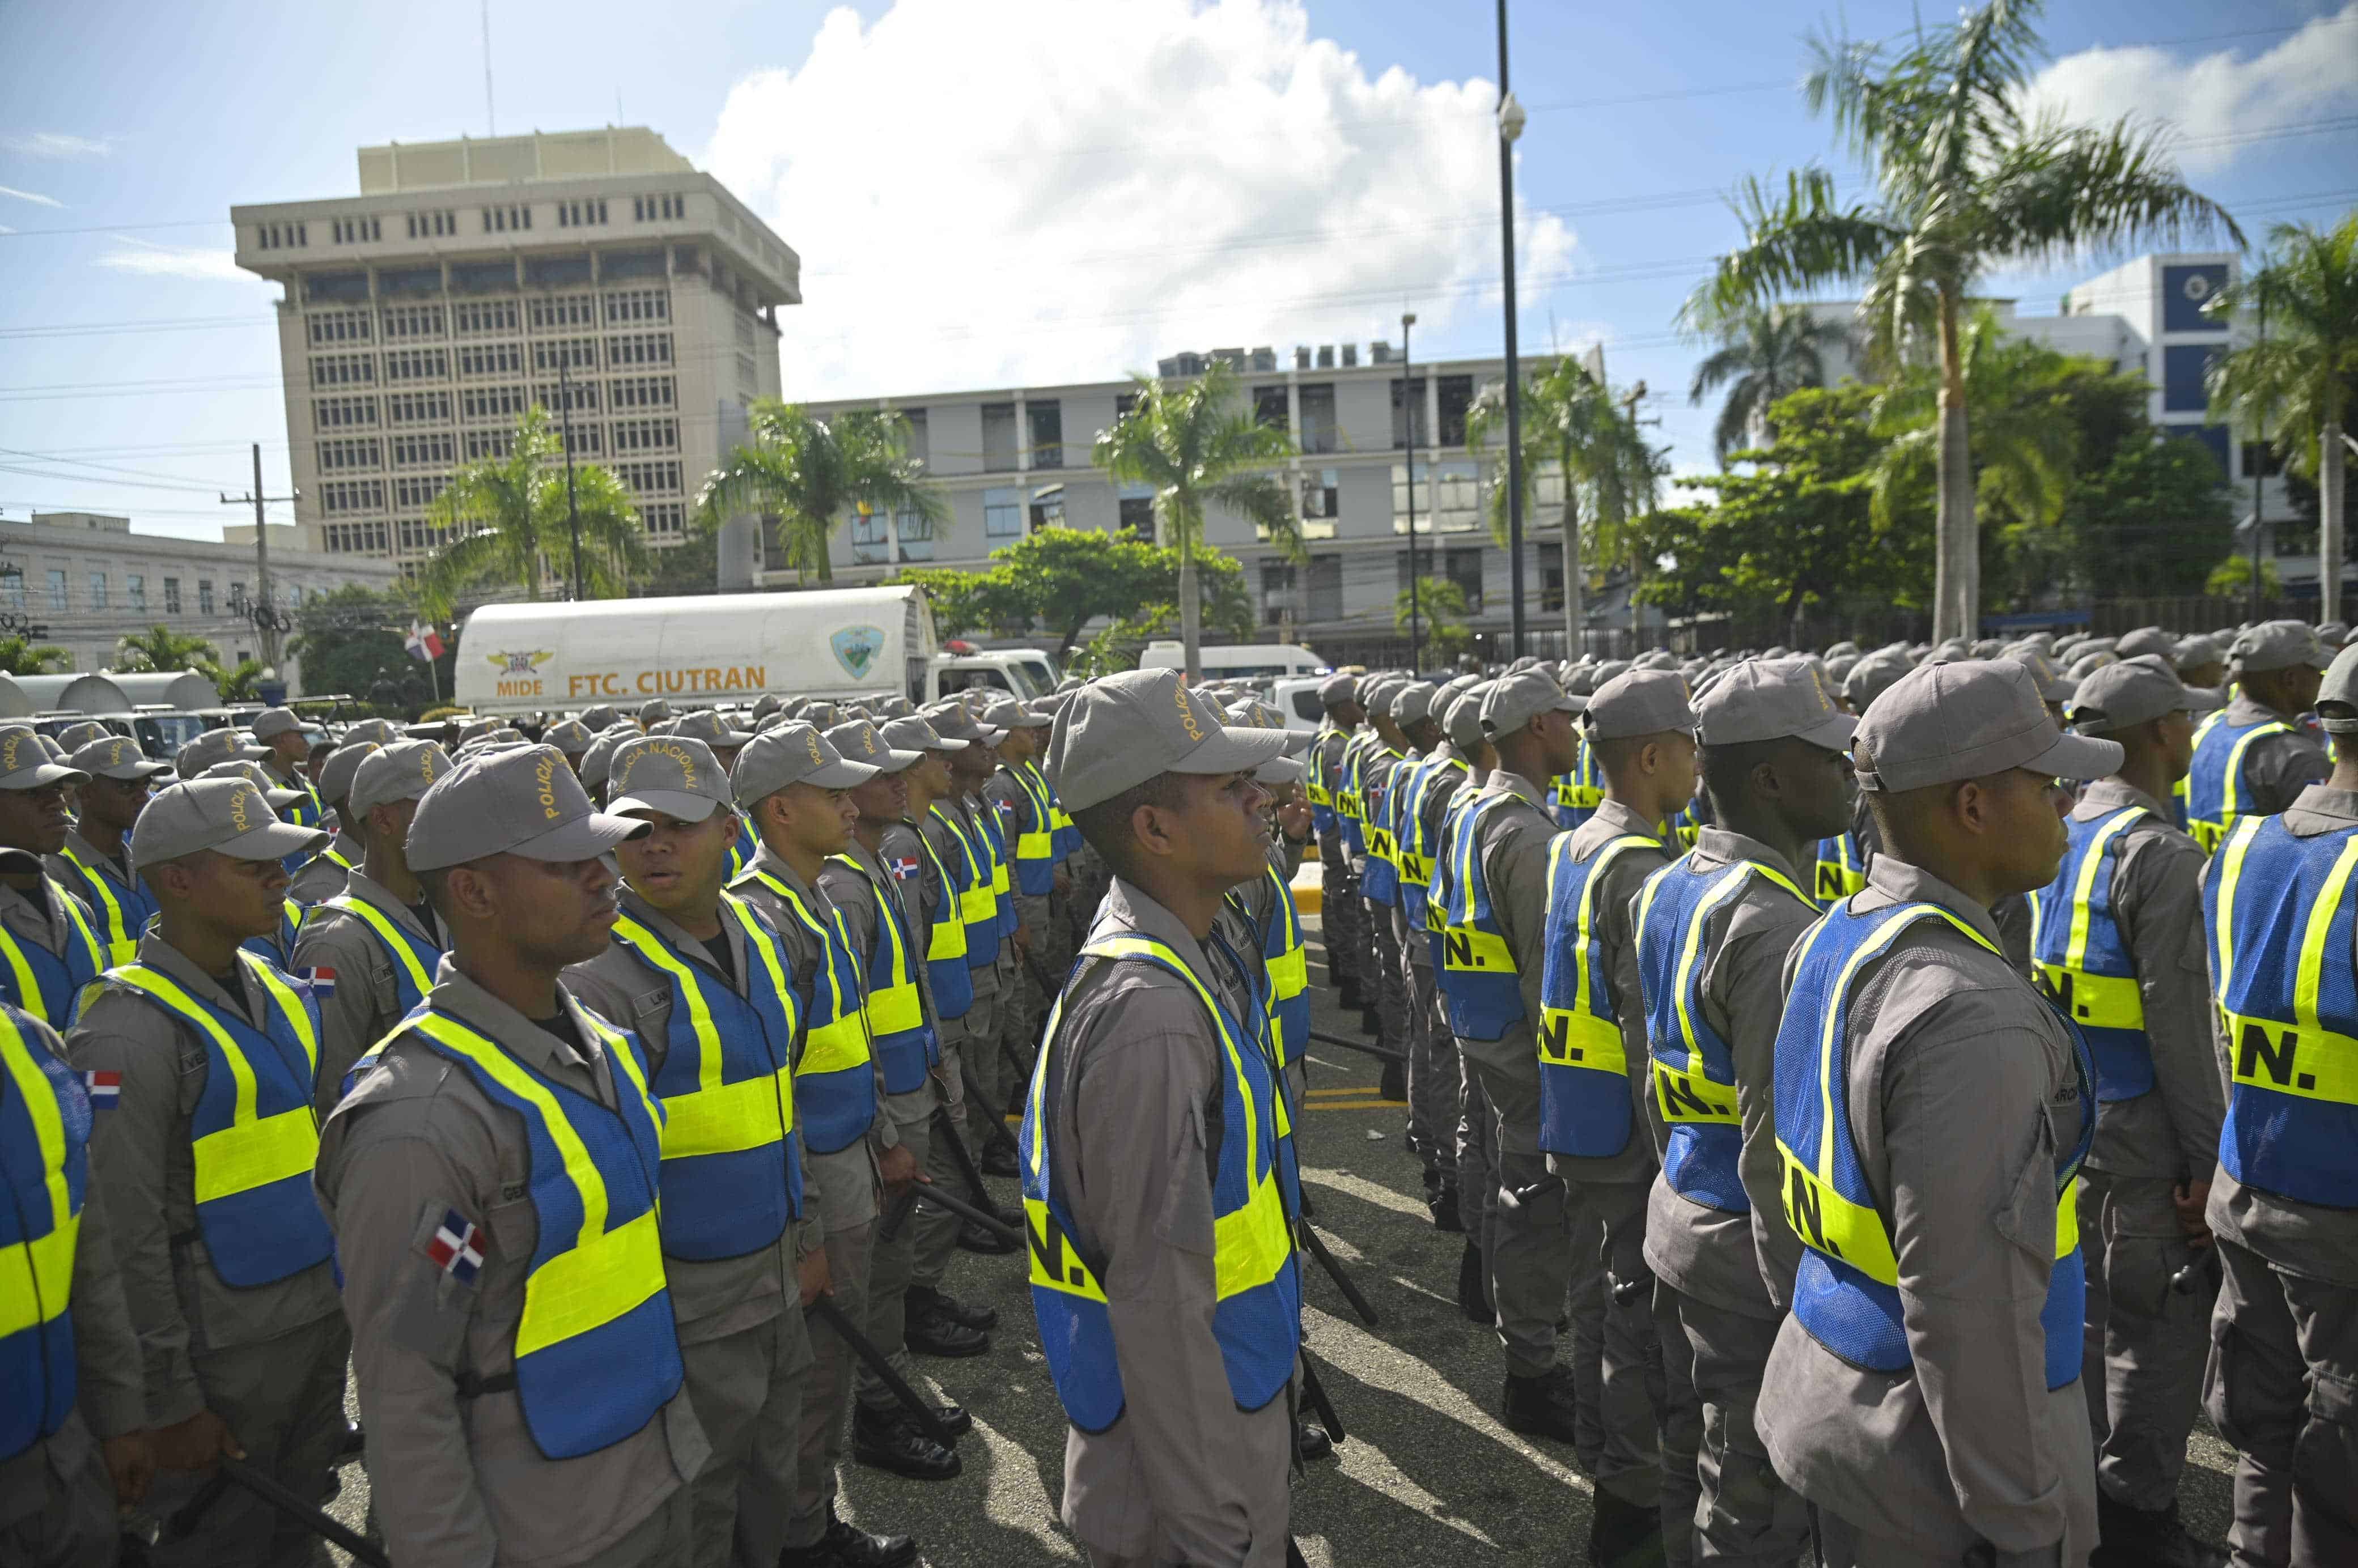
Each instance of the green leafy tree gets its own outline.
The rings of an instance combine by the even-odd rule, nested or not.
[[[939,526],[947,524],[950,511],[939,494],[924,482],[924,464],[907,455],[908,420],[895,410],[852,410],[826,418],[778,399],[763,399],[749,409],[751,440],[733,449],[706,481],[696,502],[696,515],[705,528],[716,528],[726,517],[750,512],[775,518],[781,559],[823,585],[833,581],[829,546],[835,526],[858,509],[914,514]]]
[[[938,630],[947,636],[979,629],[1013,637],[1041,632],[1055,639],[1055,660],[1063,668],[1089,622],[1102,619],[1124,628],[1114,640],[1130,641],[1158,610],[1175,610],[1179,594],[1180,551],[1126,535],[1048,526],[992,553],[993,567],[979,572],[941,568],[903,568],[898,579],[925,588]],[[1215,629],[1240,633],[1250,631],[1251,612],[1239,564],[1225,557],[1208,556],[1198,560],[1198,589]]]
[[[2249,595],[2252,579],[2252,561],[2243,555],[2229,555],[2212,569],[2205,579],[2203,593],[2213,597],[2244,599]],[[2278,573],[2273,562],[2263,557],[2259,564],[2260,596],[2264,598],[2276,598],[2281,595],[2282,588]]]
[[[1217,362],[1205,374],[1187,381],[1161,382],[1140,376],[1132,406],[1095,439],[1091,461],[1118,481],[1152,485],[1158,538],[1179,553],[1177,593],[1185,671],[1190,679],[1199,673],[1204,599],[1197,581],[1206,512],[1213,507],[1252,524],[1290,561],[1306,560],[1295,495],[1272,469],[1296,454],[1288,433],[1261,422],[1241,405],[1233,371]]]
[[[563,438],[537,404],[520,420],[508,455],[474,460],[460,467],[427,510],[428,524],[453,531],[449,541],[430,556],[418,578],[419,600],[437,619],[447,619],[461,592],[492,585],[522,587],[528,600],[538,600],[545,569],[566,583],[572,579],[572,516],[578,503],[582,588],[588,598],[616,597],[627,592],[631,575],[649,570],[649,549],[632,494],[611,471],[596,464],[575,462],[569,498]]]
[[[718,529],[700,526],[690,528],[679,544],[654,552],[650,576],[635,583],[633,592],[640,597],[666,597],[717,593],[717,568]]]
[[[1472,633],[1464,623],[1469,610],[1464,588],[1454,579],[1426,576],[1411,588],[1402,588],[1396,596],[1394,616],[1395,629],[1408,635],[1413,628],[1421,629],[1422,642],[1428,659],[1453,659],[1472,648]]]
[[[145,632],[123,636],[117,643],[114,668],[123,673],[176,673],[194,669],[203,672],[217,669],[220,657],[218,647],[207,639],[173,631],[167,625],[157,623]]]
[[[1777,432],[1768,421],[1769,407],[1790,392],[1825,385],[1824,355],[1847,344],[1848,333],[1841,324],[1819,319],[1807,306],[1747,306],[1718,327],[1719,347],[1697,366],[1690,388],[1690,405],[1700,406],[1711,393],[1724,384],[1729,387],[1714,431],[1714,452],[1723,469],[1738,448],[1773,443]]]
[[[216,665],[202,671],[211,680],[224,702],[238,702],[258,699],[265,667],[258,659],[249,657],[240,661],[235,666],[225,670]]]
[[[432,701],[438,688],[425,664],[407,653],[406,633],[416,611],[399,592],[383,592],[360,585],[348,585],[323,596],[314,596],[296,611],[296,630],[287,648],[302,659],[306,689],[313,694],[343,693],[374,708],[416,713]],[[439,691],[449,692],[457,638],[450,637],[438,670]]]
[[[1963,374],[1964,314],[1974,282],[1995,265],[2050,261],[2094,248],[2152,243],[2169,249],[2194,236],[2243,237],[2227,212],[2180,180],[2161,132],[2125,119],[2105,128],[2071,127],[2056,114],[2031,119],[2023,109],[2032,68],[2043,56],[2036,0],[1984,0],[1950,26],[1920,30],[1898,47],[1817,36],[1805,92],[1812,111],[1825,113],[1877,186],[1874,199],[1844,206],[1836,200],[1834,175],[1816,167],[1789,175],[1782,189],[1748,179],[1734,203],[1747,235],[1689,301],[1682,317],[1691,330],[1709,330],[1745,308],[1841,284],[1865,284],[1861,310],[1874,359],[1887,366],[1928,347],[1939,368],[1935,514],[1939,567],[1932,632],[1936,640],[1975,633],[1980,565],[1975,529],[1976,478]]]
[[[1637,390],[1620,396],[1571,355],[1541,364],[1522,389],[1520,399],[1524,516],[1531,519],[1539,482],[1538,465],[1552,459],[1562,483],[1564,606],[1569,647],[1581,646],[1586,539],[1596,559],[1610,562],[1628,557],[1639,522],[1656,508],[1663,469],[1636,420]],[[1503,443],[1506,413],[1503,386],[1491,386],[1476,398],[1466,422],[1467,450],[1504,470],[1504,453],[1488,449],[1494,435]],[[1490,491],[1491,533],[1503,546],[1509,537],[1509,486],[1501,470]]]
[[[2270,233],[2270,254],[2261,265],[2219,297],[2216,308],[2265,317],[2266,333],[2222,358],[2211,370],[2210,389],[2213,416],[2231,419],[2244,429],[2268,434],[2302,472],[2314,478],[2320,495],[2320,582],[2340,585],[2346,555],[2346,459],[2343,438],[2353,392],[2358,392],[2358,211],[2352,211],[2327,232],[2304,224],[2279,224]],[[2323,613],[2338,616],[2338,604],[2329,597]]]
[[[2233,549],[2234,509],[2212,455],[2195,440],[2164,436],[2148,428],[2143,438],[2121,444],[2101,469],[2083,472],[2076,481],[2064,515],[2071,579],[2087,590],[2112,597],[2169,597],[2207,592],[2206,582]]]
[[[26,637],[12,635],[0,638],[0,672],[12,676],[28,676],[67,672],[71,669],[72,658],[69,650],[55,645],[32,643]]]

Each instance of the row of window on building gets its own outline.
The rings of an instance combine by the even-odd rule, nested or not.
[[[528,360],[533,372],[589,371],[642,365],[668,365],[674,362],[674,336],[665,331],[536,341],[460,345],[456,348],[387,349],[379,352],[342,352],[310,355],[308,369],[312,389],[396,383],[511,375],[523,373]]]
[[[521,335],[600,325],[617,326],[671,320],[670,290],[661,287],[509,299],[351,308],[314,308],[305,313],[305,330],[311,347],[371,341],[380,334],[384,341]],[[752,343],[751,319],[741,320],[739,336],[746,347]]]
[[[437,526],[422,516],[330,522],[322,525],[322,543],[330,553],[383,556],[393,555],[412,562],[449,543],[456,530],[447,525]],[[666,545],[686,537],[686,504],[683,501],[638,500],[637,508],[644,529],[652,541]],[[671,488],[677,490],[676,470]]]
[[[20,573],[0,578],[0,605],[16,613],[127,612],[177,614],[184,613],[183,576],[161,575],[151,603],[149,573],[121,572],[119,594],[111,571],[92,568],[82,574],[80,602],[76,602],[74,574],[70,568],[49,568],[38,584],[28,583],[30,574]],[[196,614],[214,616],[222,603],[243,602],[248,589],[244,579],[232,580],[227,600],[217,601],[215,579],[200,576],[192,581]],[[274,582],[274,592],[283,606],[297,608],[306,601],[307,589],[300,585]],[[311,599],[324,598],[328,589],[317,587],[307,591]]]
[[[683,193],[654,193],[632,198],[632,221],[641,222],[685,221],[687,200]],[[480,208],[481,232],[492,233],[530,231],[535,209],[531,203],[506,203]],[[454,237],[460,232],[457,211],[449,208],[405,212],[407,239]],[[553,204],[559,227],[609,226],[609,199],[589,198],[559,201]],[[383,236],[381,215],[330,219],[330,240],[337,245],[381,243]],[[307,222],[284,221],[256,225],[256,245],[262,249],[308,248]]]
[[[388,468],[448,467],[457,462],[505,458],[514,450],[515,429],[504,426],[460,431],[427,431],[387,438],[343,437],[321,439],[315,446],[317,466],[321,474],[376,471]],[[556,428],[559,442],[577,456],[676,451],[681,442],[676,417],[650,416],[603,423],[563,421]],[[358,505],[330,508],[334,510],[362,510]]]
[[[602,381],[476,385],[447,390],[335,395],[312,399],[314,427],[323,431],[410,426],[448,426],[455,417],[463,422],[490,421],[511,425],[535,404],[554,413],[595,414],[602,404],[613,411],[674,408],[676,402],[676,382],[670,375],[631,375]]]

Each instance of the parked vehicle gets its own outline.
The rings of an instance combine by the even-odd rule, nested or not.
[[[1205,678],[1298,676],[1326,673],[1332,667],[1311,650],[1295,643],[1239,643],[1200,647],[1198,674]],[[1183,668],[1184,664],[1184,644],[1176,639],[1150,641],[1140,658],[1141,668]]]

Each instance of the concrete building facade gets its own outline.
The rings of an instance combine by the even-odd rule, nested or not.
[[[39,627],[29,641],[64,647],[81,673],[112,667],[118,640],[158,624],[212,642],[226,665],[263,656],[262,638],[252,620],[234,606],[260,604],[253,525],[231,526],[219,543],[134,532],[126,517],[80,512],[54,512],[0,522],[0,611],[10,627]],[[275,524],[268,542],[275,608],[287,613],[347,584],[388,589],[400,576],[395,563],[320,551],[305,544],[297,528]],[[299,657],[289,655],[280,672],[294,691],[301,693]]]
[[[745,434],[748,405],[780,394],[775,309],[800,302],[799,256],[724,188],[644,127],[359,148],[359,196],[233,207],[238,265],[285,287],[277,315],[297,521],[310,547],[328,555],[388,557],[411,568],[444,539],[425,514],[459,464],[510,451],[517,419],[534,404],[570,419],[573,453],[612,470],[634,495],[653,545],[678,544],[701,481]]]

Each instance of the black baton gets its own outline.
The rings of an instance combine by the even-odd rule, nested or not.
[[[1314,1030],[1308,1032],[1308,1037],[1315,1042],[1360,1053],[1387,1062],[1404,1064],[1409,1060],[1404,1053],[1391,1051],[1379,1046],[1325,1033]]]
[[[374,1568],[392,1568],[386,1552],[315,1507],[245,1461],[223,1455],[219,1460],[219,1471],[186,1507],[176,1512],[168,1522],[167,1534],[177,1539],[189,1534],[226,1486],[234,1482],[308,1530],[343,1549],[356,1561]]]
[[[806,1310],[826,1321],[914,1418],[931,1439],[944,1448],[955,1448],[957,1438],[942,1422],[932,1404],[925,1400],[901,1377],[880,1350],[850,1323],[847,1314],[826,1293],[815,1297]]]
[[[1316,1234],[1314,1228],[1305,1221],[1298,1224],[1296,1229],[1304,1249],[1311,1253],[1346,1297],[1357,1315],[1369,1326],[1376,1326],[1379,1320],[1376,1312]]]
[[[888,1243],[893,1240],[914,1207],[918,1184],[913,1183],[891,1204],[878,1233],[881,1239]]]
[[[1024,1245],[1024,1237],[1020,1229],[1006,1223],[995,1214],[977,1207],[964,1199],[953,1196],[936,1184],[913,1185],[899,1202],[911,1202],[919,1197],[937,1205],[953,1214],[989,1231],[1001,1239],[1018,1246]]]
[[[1303,1392],[1331,1440],[1338,1445],[1347,1440],[1345,1429],[1316,1374],[1314,1362],[1305,1346],[1301,1352],[1300,1364],[1303,1376]]]
[[[946,1141],[951,1153],[977,1203],[986,1207],[992,1207],[993,1200],[969,1150],[966,1147],[946,1106],[937,1105],[934,1111],[936,1137]]]

